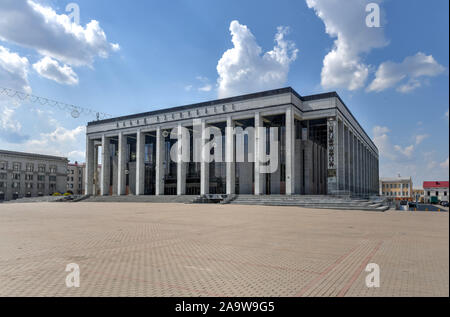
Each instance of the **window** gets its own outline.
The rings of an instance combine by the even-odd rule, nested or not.
[[[43,190],[45,186],[45,184],[43,183],[38,183],[37,188]]]
[[[72,178],[71,176],[70,181],[73,182],[74,180],[73,176]]]
[[[27,163],[26,166],[26,171],[29,172],[33,172],[34,170],[34,164],[32,163]]]
[[[52,182],[56,182],[56,176],[49,176],[49,181]]]
[[[74,174],[74,170],[71,170],[71,174]]]
[[[28,189],[32,189],[33,188],[33,184],[31,183],[26,183],[26,188]]]
[[[49,186],[49,190],[52,194],[53,193],[56,191],[56,184],[50,184]]]
[[[25,176],[25,180],[33,180],[33,175],[31,174],[26,174]]]
[[[0,179],[5,179],[8,177],[6,175],[8,174],[5,173],[0,173]]]
[[[45,175],[38,175],[37,179],[38,179],[39,182],[44,182],[45,180]]]
[[[20,187],[20,184],[17,182],[13,182],[12,184],[12,188],[17,189],[21,188]]]
[[[20,174],[18,173],[13,173],[12,175],[12,179],[15,180],[20,180]]]
[[[49,168],[49,172],[52,173],[56,173],[57,171],[57,167],[53,165],[54,166],[50,166]]]
[[[439,196],[439,191],[436,191],[436,196]]]
[[[427,191],[427,196],[430,196],[430,191]]]
[[[4,182],[0,182],[0,189],[6,188],[5,187],[5,183]]]
[[[0,170],[6,170],[8,165],[6,161],[1,161],[0,164]]]
[[[40,173],[44,173],[46,169],[46,166],[42,164],[41,163],[38,167],[38,172]]]
[[[21,163],[15,162],[13,164],[13,171],[20,171],[21,167]]]
[[[447,196],[447,191],[444,191],[444,196]]]

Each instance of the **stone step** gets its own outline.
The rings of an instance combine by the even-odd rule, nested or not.
[[[92,196],[84,200],[86,202],[142,202],[165,203],[190,203],[199,196],[193,195],[182,195],[178,196],[172,195],[160,195],[162,196],[148,195],[137,196],[131,195],[126,195],[122,196]]]

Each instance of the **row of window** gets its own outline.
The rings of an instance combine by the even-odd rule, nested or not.
[[[402,192],[404,193],[396,192],[383,192],[382,194],[386,196],[390,196],[403,197],[408,197],[408,192]]]
[[[382,186],[382,188],[401,188],[401,184],[395,184],[397,183],[391,184],[387,184],[383,183]],[[409,188],[409,183],[405,183],[407,184],[403,184],[403,188]]]
[[[432,196],[432,192],[431,191],[427,191],[427,196]],[[435,196],[439,196],[440,191],[439,193],[439,191],[435,191]],[[445,196],[447,196],[447,191],[444,191],[443,194]]]
[[[11,184],[11,188],[16,189],[20,189],[20,183],[18,182],[12,182]],[[43,183],[38,183],[37,185],[37,189],[42,190],[44,190],[45,186],[45,184]],[[34,185],[31,183],[27,182],[26,184],[25,182],[25,188],[28,189],[32,189]],[[0,190],[2,190],[6,189],[6,183],[4,182],[0,182]],[[56,184],[54,183],[50,183],[49,185],[49,189],[51,190],[55,190],[56,188]]]
[[[67,188],[74,189],[74,185],[72,182],[71,184],[67,184]],[[82,185],[80,182],[78,185],[78,189],[81,190],[82,189]]]
[[[33,163],[27,163],[26,162],[25,167],[26,172],[34,172],[35,170],[35,164]],[[22,169],[22,163],[18,162],[14,162],[13,161],[12,166],[13,171],[21,171]],[[38,164],[38,169],[36,170],[40,173],[42,173],[46,172],[46,165],[44,164]],[[8,162],[4,161],[0,161],[0,170],[7,170],[8,168]],[[52,173],[56,173],[57,171],[57,166],[55,165],[50,165],[49,168],[49,172]]]
[[[75,170],[73,169],[68,169],[67,172],[68,174],[72,174],[73,175]],[[80,174],[82,174],[82,170],[80,167],[78,170],[79,175]]]
[[[21,178],[21,174],[19,173],[12,173],[11,178],[13,180],[20,180]],[[32,174],[25,174],[25,180],[28,181],[33,181],[34,179],[34,175]],[[37,175],[37,180],[41,182],[44,182],[45,180],[45,175]],[[7,174],[5,173],[0,173],[0,180],[6,180],[7,178]],[[51,175],[47,177],[49,177],[49,181],[52,182],[56,182],[56,177],[55,175]]]

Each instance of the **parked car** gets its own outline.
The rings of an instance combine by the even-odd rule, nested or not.
[[[449,207],[449,202],[447,201],[442,201],[441,200],[440,205],[444,207]]]
[[[417,204],[414,202],[409,202],[408,205],[410,208],[417,208]]]

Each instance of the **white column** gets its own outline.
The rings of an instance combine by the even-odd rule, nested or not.
[[[205,146],[209,141],[210,137],[207,127],[206,123],[203,119],[201,122],[201,139],[200,144],[201,148],[200,169],[201,169],[200,184],[200,194],[203,195],[209,194],[209,163],[210,149]]]
[[[136,195],[143,195],[144,193],[144,188],[145,184],[144,180],[145,176],[145,165],[144,161],[145,151],[145,134],[141,132],[141,129],[138,129],[137,133],[136,154]]]
[[[231,116],[227,117],[226,138],[226,194],[230,195],[235,193],[235,165],[234,152],[235,148],[234,143],[234,123]]]
[[[126,157],[127,139],[125,135],[123,135],[123,132],[119,132],[118,139],[118,182],[117,195],[125,195],[126,191],[126,177],[125,173],[126,163]]]
[[[263,174],[260,173],[260,166],[261,138],[259,128],[262,127],[262,118],[260,113],[256,111],[254,120],[255,130],[254,136],[255,134],[254,161],[254,195],[261,195],[263,192]]]
[[[102,135],[102,152],[101,173],[101,194],[102,196],[109,195],[110,183],[110,163],[111,165],[110,158],[110,138],[109,138],[104,135]]]
[[[94,171],[94,141],[87,136],[86,139],[86,165],[85,186],[85,194],[88,195],[92,195],[93,193]]]
[[[99,187],[100,179],[99,181],[98,168],[98,145],[94,145],[94,165],[93,163],[94,174],[93,195],[97,195]]]
[[[180,123],[177,128],[177,136],[178,140],[177,145],[177,195],[185,195],[186,189],[186,163],[182,161],[184,160],[181,158],[183,158],[182,151],[187,149],[183,149],[182,134],[182,127]]]
[[[161,129],[162,128],[158,127],[156,133],[156,153],[155,180],[155,195],[164,195],[164,170],[163,166],[164,158],[164,139],[161,134]]]
[[[286,111],[286,124],[285,122],[286,127],[285,132],[286,130],[286,144],[285,148],[286,152],[286,168],[285,173],[286,195],[291,195],[295,193],[295,122],[294,115],[292,107],[289,107]]]

